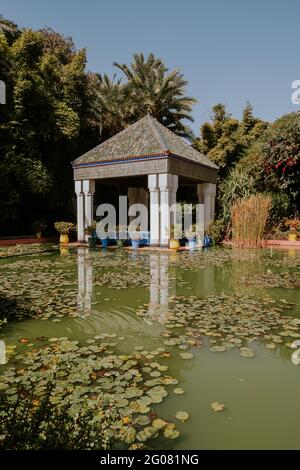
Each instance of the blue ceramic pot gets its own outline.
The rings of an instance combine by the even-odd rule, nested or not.
[[[107,239],[102,239],[101,242],[103,248],[106,248],[108,245],[109,240],[106,238]]]

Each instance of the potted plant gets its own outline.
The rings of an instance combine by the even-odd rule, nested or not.
[[[140,232],[140,226],[138,225],[134,231],[130,232],[130,236],[132,248],[134,249],[138,249],[140,244],[141,235]]]
[[[289,226],[288,240],[291,241],[297,241],[298,235],[298,228],[300,228],[300,220],[296,219],[287,219],[286,221],[285,219],[285,224],[288,228]]]
[[[47,227],[47,223],[45,219],[41,219],[36,221],[33,223],[33,229],[35,233],[36,237],[38,239],[42,237],[42,233]]]
[[[196,224],[192,224],[185,232],[185,235],[188,240],[188,241],[189,250],[194,250],[196,246],[196,239],[197,233],[196,228],[197,230]]]
[[[55,222],[54,226],[56,230],[60,233],[60,243],[65,244],[69,243],[69,233],[73,230],[75,229],[75,224],[74,224],[70,222],[58,221],[60,222]]]
[[[181,232],[181,224],[172,224],[170,228],[170,237],[169,248],[174,251],[178,251],[180,247],[179,236],[180,238]]]
[[[124,241],[126,241],[122,238],[120,238],[120,234],[128,233],[127,232],[127,226],[125,225],[120,225],[116,228],[118,229],[117,234],[117,245],[119,248],[124,246]]]
[[[96,234],[96,222],[94,221],[92,225],[85,228],[85,234],[87,235],[87,239],[89,246],[95,246],[96,244],[97,237]]]
[[[101,240],[101,246],[102,248],[106,248],[108,245],[110,236],[109,228],[107,224],[104,227],[101,220],[98,220],[96,223],[96,228],[95,232],[97,237]]]

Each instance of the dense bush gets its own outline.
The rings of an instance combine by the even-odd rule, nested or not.
[[[106,449],[111,447],[113,443],[113,433],[106,433],[115,418],[112,412],[102,419],[97,421],[94,411],[84,406],[76,416],[70,416],[70,406],[66,405],[60,406],[52,404],[50,400],[55,382],[49,382],[45,395],[41,398],[34,389],[29,390],[19,389],[15,402],[8,399],[5,393],[0,392],[0,450],[65,450]]]

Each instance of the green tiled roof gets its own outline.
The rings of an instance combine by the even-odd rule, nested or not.
[[[144,117],[114,136],[73,161],[73,166],[79,166],[83,164],[92,164],[133,159],[151,157],[149,156],[174,155],[200,164],[215,169],[219,168],[205,156],[189,145],[181,138],[161,124],[154,118],[148,114]]]

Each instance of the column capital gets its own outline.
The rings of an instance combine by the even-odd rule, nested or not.
[[[158,175],[156,174],[149,174],[148,177],[148,188],[150,192],[157,191],[159,190],[158,183]]]
[[[79,181],[75,181],[75,192],[77,196],[83,195],[82,181],[78,180]]]
[[[158,180],[160,191],[171,191],[173,186],[173,175],[169,173],[162,173],[158,175]]]
[[[95,180],[83,180],[82,183],[83,187],[83,191],[86,196],[88,194],[93,195],[95,191]]]
[[[202,186],[202,191],[204,196],[215,196],[216,194],[216,184],[212,183],[203,183]]]

